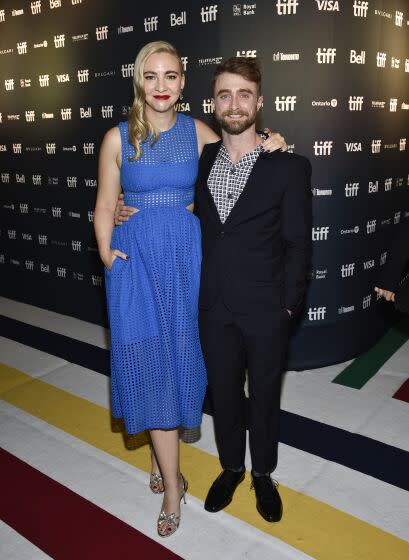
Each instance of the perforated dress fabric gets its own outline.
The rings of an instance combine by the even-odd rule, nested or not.
[[[126,203],[139,209],[128,221],[114,229],[111,246],[128,254],[129,260],[115,258],[111,270],[105,269],[105,280],[111,335],[111,378],[112,414],[114,418],[124,418],[126,433],[133,434],[149,429],[194,428],[200,426],[202,409],[206,386],[206,373],[200,344],[198,326],[198,300],[201,258],[201,237],[199,219],[185,207],[194,201],[194,188],[198,167],[197,137],[193,119],[178,112],[176,121],[172,128],[160,134],[158,141],[152,145],[149,140],[142,143],[142,156],[136,161],[128,161],[135,152],[128,139],[128,123],[119,123],[122,147],[121,181]]]

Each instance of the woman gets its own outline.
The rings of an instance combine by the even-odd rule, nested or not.
[[[152,472],[150,486],[154,493],[165,492],[158,523],[158,534],[163,537],[174,534],[180,523],[180,502],[187,490],[187,482],[180,473],[178,427],[193,428],[201,424],[201,411],[206,385],[206,374],[198,336],[197,309],[201,255],[200,228],[198,219],[193,213],[194,188],[199,158],[204,145],[219,140],[218,136],[204,123],[175,111],[175,104],[181,96],[185,81],[182,63],[174,47],[167,42],[157,41],[143,46],[136,59],[134,70],[134,100],[127,123],[121,123],[106,133],[100,150],[98,191],[94,222],[100,256],[105,266],[105,276],[111,334],[111,371],[112,413],[115,418],[124,417],[127,432],[132,434],[149,429],[152,443]],[[114,211],[122,184],[125,196],[124,203],[137,209],[133,217],[120,228],[114,229]],[[269,146],[279,147],[271,138]]]

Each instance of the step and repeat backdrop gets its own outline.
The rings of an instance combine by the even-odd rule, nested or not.
[[[409,132],[409,9],[406,0],[259,0],[253,3],[190,1],[154,2],[77,0],[0,1],[0,175],[1,229],[0,270],[2,295],[101,324],[107,324],[102,267],[98,257],[93,228],[98,152],[105,131],[126,117],[132,98],[133,62],[138,51],[146,42],[165,38],[180,50],[188,81],[177,109],[214,125],[210,81],[215,65],[233,55],[258,58],[262,63],[264,103],[258,124],[283,133],[292,151],[308,156],[313,166],[313,257],[305,308],[292,340],[289,367],[301,369],[348,359],[372,345],[385,327],[373,289],[378,273],[387,260],[389,241],[401,222],[409,217],[409,163],[407,142]]]

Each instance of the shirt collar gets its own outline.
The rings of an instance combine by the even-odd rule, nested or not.
[[[261,144],[258,144],[255,149],[245,154],[235,165],[236,167],[242,165],[247,165],[253,163],[257,160],[259,156],[264,150]],[[217,159],[222,159],[226,161],[231,165],[233,165],[228,152],[226,148],[222,142],[218,154]]]

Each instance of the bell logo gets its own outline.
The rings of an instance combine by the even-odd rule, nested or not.
[[[108,26],[102,26],[96,28],[96,37],[97,41],[104,40],[106,40],[108,37]]]
[[[72,116],[72,109],[70,108],[61,108],[61,116],[62,120],[71,120]]]
[[[400,67],[400,59],[395,57],[391,57],[391,68],[395,69],[399,69]]]
[[[362,152],[362,144],[361,142],[357,143],[356,142],[352,143],[345,143],[346,151],[349,152]]]
[[[113,116],[113,105],[108,105],[110,106],[101,106],[101,110],[102,118],[106,119],[107,118],[112,118]]]
[[[379,184],[378,181],[372,182],[373,181],[369,181],[368,188],[368,193],[370,194],[378,192],[379,188]]]
[[[380,153],[381,149],[381,140],[379,139],[375,139],[377,140],[372,140],[371,149],[372,149],[372,153]]]
[[[170,13],[170,23],[171,27],[177,26],[184,25],[187,23],[186,16],[186,11],[182,11],[178,17],[178,15],[174,13]]]
[[[347,183],[345,187],[345,196],[348,197],[356,197],[358,194],[359,187],[359,183]]]
[[[399,11],[396,11],[395,14],[395,25],[398,26],[402,27],[403,23],[403,12]]]
[[[216,21],[218,9],[218,5],[213,5],[209,6],[205,6],[201,8],[201,13],[200,11],[201,19],[202,23],[206,23],[214,21]]]
[[[14,90],[14,79],[6,79],[4,83],[5,83],[5,87],[6,91],[10,91]]]
[[[39,234],[38,237],[38,241],[40,245],[47,245],[47,235],[41,234]]]
[[[37,174],[36,175],[32,175],[32,182],[34,186],[41,186],[42,184],[42,176]]]
[[[50,0],[50,9],[55,9],[61,7],[61,0]]]
[[[298,0],[277,0],[276,7],[278,16],[279,15],[295,15],[297,10],[297,7],[299,4]]]
[[[4,185],[5,184],[10,182],[10,174],[8,173],[3,173],[5,172],[1,173],[1,181]]]
[[[54,155],[56,152],[56,143],[46,143],[46,153],[49,155]]]
[[[72,240],[72,250],[77,252],[81,251],[81,241],[77,240]]]
[[[350,95],[348,105],[349,103],[349,110],[352,111],[362,111],[364,97],[362,96],[351,96]]]
[[[6,152],[7,150],[7,145],[2,145],[4,144],[0,145],[0,152]]]
[[[386,62],[387,54],[383,52],[378,52],[376,58],[377,67],[385,68],[386,64]]]
[[[56,35],[54,36],[54,40],[55,48],[63,48],[65,45],[65,34],[59,34],[61,35]]]
[[[94,275],[91,276],[92,280],[92,285],[98,287],[102,287],[102,276]]]
[[[25,260],[25,265],[26,269],[31,271],[34,270],[34,261],[30,260]]]
[[[356,0],[355,0],[353,6],[353,15],[356,17],[361,17],[366,18],[367,16],[368,7],[369,3],[368,1]]]
[[[27,42],[19,42],[21,43],[17,43],[17,46],[18,54],[27,54]]]
[[[13,143],[13,153],[16,154],[21,154],[22,152],[22,144],[20,143]]]
[[[329,232],[329,228],[330,227],[326,226],[324,227],[313,227],[312,230],[312,240],[315,241],[327,241]]]
[[[66,273],[67,269],[64,267],[57,267],[57,277],[62,278],[66,278]]]
[[[52,207],[52,217],[55,218],[61,218],[62,216],[62,208],[60,207]]]
[[[88,213],[88,221],[92,223],[94,220],[94,211],[89,210]]]
[[[133,77],[134,71],[134,64],[132,63],[127,63],[129,64],[123,64],[121,67],[121,71],[123,79],[124,78]]]
[[[250,50],[244,51],[244,50],[242,51],[237,51],[237,52],[236,56],[239,57],[252,58],[256,58],[257,56],[257,50]]]
[[[20,203],[19,208],[20,206],[20,213],[28,213],[28,208],[29,208],[27,203]]]
[[[396,112],[397,110],[397,98],[391,98],[390,101],[390,112]]]
[[[81,107],[80,110],[80,117],[81,119],[88,118],[92,118],[92,111],[91,107],[86,108]]]
[[[87,69],[80,69],[82,70],[78,70],[77,74],[78,82],[83,83],[88,82],[89,80],[89,70]]]
[[[376,228],[376,220],[371,220],[367,222],[367,234],[371,234],[375,232]]]
[[[67,177],[67,186],[70,188],[76,188],[77,186],[77,177],[73,176],[69,176],[71,177]]]
[[[40,87],[48,87],[49,85],[49,75],[47,74],[43,74],[45,75],[39,75],[39,83]]]
[[[341,276],[342,278],[354,276],[355,263],[348,263],[350,264],[345,264],[341,266]]]
[[[94,143],[83,143],[83,153],[86,155],[93,155],[94,153]]]
[[[70,81],[69,74],[67,73],[65,74],[60,74],[56,75],[58,83],[65,83]]]
[[[391,191],[392,187],[392,178],[386,178],[384,184],[384,190],[387,191]]]
[[[204,114],[209,114],[214,113],[215,108],[214,103],[212,99],[204,99],[202,103],[203,110]]]
[[[315,141],[314,145],[313,146],[314,150],[314,154],[317,156],[327,156],[331,155],[331,153],[333,146],[333,141],[322,140],[320,141]]]
[[[24,174],[20,174],[16,173],[16,183],[21,184],[25,184],[25,176]]]
[[[31,4],[31,9],[32,15],[40,14],[41,12],[41,0],[36,0],[38,1],[32,1]]]
[[[399,141],[399,151],[405,151],[406,149],[406,138],[401,138]]]
[[[372,295],[371,294],[363,298],[362,307],[364,309],[370,308]]]
[[[11,240],[16,240],[16,230],[8,230],[8,238]]]
[[[356,50],[350,50],[350,63],[353,64],[361,64],[361,65],[365,64],[366,53],[363,49],[358,55]]]
[[[157,31],[158,29],[158,16],[153,16],[144,19],[144,28],[145,32],[150,32]]]
[[[319,11],[339,11],[339,4],[338,0],[334,1],[335,0],[316,0],[317,6]]]
[[[324,320],[326,314],[327,308],[325,307],[315,307],[311,308],[311,306],[308,311],[308,319],[309,321],[313,321]]]
[[[334,64],[336,55],[336,48],[318,48],[316,55],[318,64]]]
[[[50,266],[51,265],[47,264],[40,263],[40,271],[46,273],[50,273]]]

